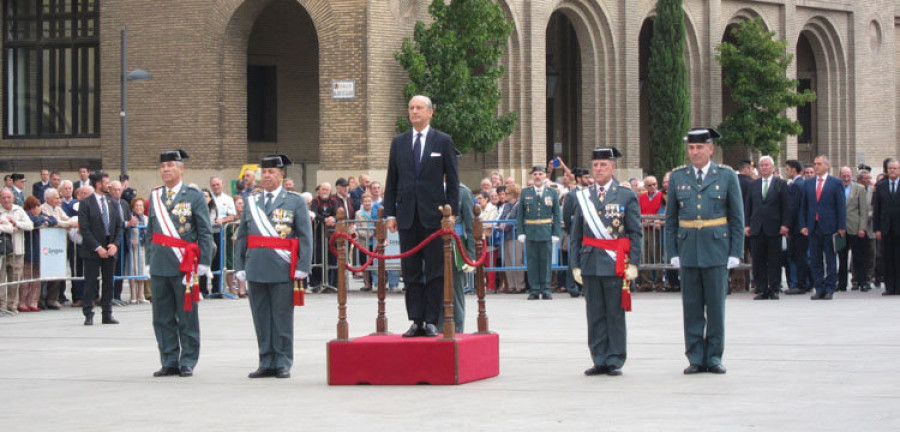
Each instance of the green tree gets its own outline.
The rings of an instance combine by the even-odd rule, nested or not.
[[[500,6],[490,0],[454,0],[448,4],[441,0],[434,0],[428,9],[434,20],[430,26],[416,22],[413,38],[406,37],[400,50],[394,56],[410,76],[404,92],[407,100],[418,94],[428,95],[434,104],[435,112],[431,125],[451,135],[457,148],[463,153],[473,150],[483,153],[491,151],[499,142],[512,133],[517,119],[516,112],[498,116],[498,106],[502,99],[498,81],[506,70],[499,62],[505,50],[512,28]],[[397,122],[398,131],[404,131],[411,127],[407,117],[402,115]]]
[[[681,0],[658,0],[656,6],[656,17],[653,24],[653,33],[648,64],[649,122],[653,160],[652,173],[661,174],[685,162],[685,147],[683,139],[689,128],[690,117],[689,98],[685,60],[685,33],[684,14]]]
[[[798,81],[787,77],[787,70],[794,57],[786,52],[787,41],[774,40],[776,33],[766,31],[759,17],[741,23],[732,30],[734,43],[724,42],[719,45],[716,58],[723,68],[723,83],[732,91],[732,98],[736,105],[735,111],[726,117],[719,127],[722,137],[718,142],[724,146],[740,144],[768,155],[778,155],[781,150],[780,144],[787,135],[797,135],[803,131],[799,122],[786,118],[785,109],[799,106],[815,100],[815,94],[808,90],[801,93],[797,92]]]

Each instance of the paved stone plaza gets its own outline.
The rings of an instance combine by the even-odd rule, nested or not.
[[[686,430],[873,431],[900,430],[900,417],[893,413],[900,399],[900,337],[900,297],[883,297],[878,292],[840,294],[831,302],[784,296],[781,301],[752,301],[749,294],[732,294],[727,304],[726,375],[685,376],[679,295],[637,293],[629,320],[629,355],[622,377],[584,377],[581,372],[589,366],[583,300],[559,295],[552,301],[529,301],[518,295],[492,295],[487,298],[491,328],[501,335],[501,376],[461,386],[327,387],[325,343],[335,337],[336,297],[332,294],[307,295],[307,306],[297,309],[295,363],[290,380],[249,380],[245,375],[256,368],[256,346],[247,300],[207,300],[200,303],[202,342],[200,361],[192,378],[151,378],[159,366],[149,304],[116,308],[115,315],[123,324],[83,326],[80,312],[72,308],[0,318],[0,385],[4,431],[66,431],[255,430],[279,431],[302,430],[567,430],[660,431]],[[349,309],[351,337],[374,331],[376,295],[352,292]],[[389,326],[394,333],[407,329],[402,295],[390,294],[388,300]],[[468,331],[475,329],[475,297],[469,297]]]

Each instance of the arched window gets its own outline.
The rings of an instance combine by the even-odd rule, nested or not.
[[[3,80],[5,96],[3,136],[10,138],[99,137],[99,65],[99,0],[3,0],[3,53],[4,59]]]

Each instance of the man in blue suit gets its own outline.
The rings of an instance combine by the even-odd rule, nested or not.
[[[403,253],[412,249],[441,227],[442,215],[440,206],[451,205],[453,215],[458,214],[459,196],[458,189],[459,183],[455,148],[451,136],[430,127],[430,120],[434,112],[431,100],[425,96],[417,95],[409,101],[408,112],[413,128],[394,138],[391,144],[384,195],[384,213],[388,229],[395,233],[399,228],[400,249]],[[438,336],[436,327],[443,293],[443,243],[438,240],[430,243],[417,253],[401,260],[401,268],[406,289],[406,304],[408,317],[412,324],[403,337],[426,336]]]
[[[804,166],[797,160],[787,160],[785,164],[785,177],[789,179],[789,188],[792,212],[788,224],[790,236],[788,250],[790,264],[788,273],[789,289],[786,294],[790,295],[805,294],[811,289],[808,285],[809,272],[808,251],[809,238],[801,233],[800,220],[798,214],[802,203],[804,179],[801,174]]]
[[[800,208],[800,219],[801,233],[809,238],[809,248],[814,284],[816,291],[811,300],[831,300],[837,284],[837,264],[833,238],[836,232],[841,237],[845,237],[846,217],[846,200],[840,179],[829,175],[830,162],[825,154],[814,158],[814,167],[815,177],[803,182],[803,196]],[[823,273],[823,255],[825,262],[825,273]]]

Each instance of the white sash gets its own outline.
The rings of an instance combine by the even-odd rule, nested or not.
[[[263,215],[258,206],[256,198],[253,194],[248,197],[248,204],[252,218],[258,230],[266,236],[280,238],[267,216]],[[291,262],[291,256],[289,251],[278,249],[273,250],[285,261],[290,264]]]
[[[181,239],[169,215],[167,207],[163,203],[161,198],[162,188],[156,188],[151,194],[154,206],[154,215],[158,221],[163,234],[170,237]],[[170,247],[168,248],[175,254],[176,258],[179,263],[182,261],[183,255],[181,249],[182,248]]]
[[[602,220],[599,216],[595,207],[590,197],[590,188],[584,188],[580,191],[576,191],[576,195],[585,220],[596,238],[607,240],[613,240],[612,236],[608,233]],[[616,251],[603,249],[615,262],[617,256]]]

